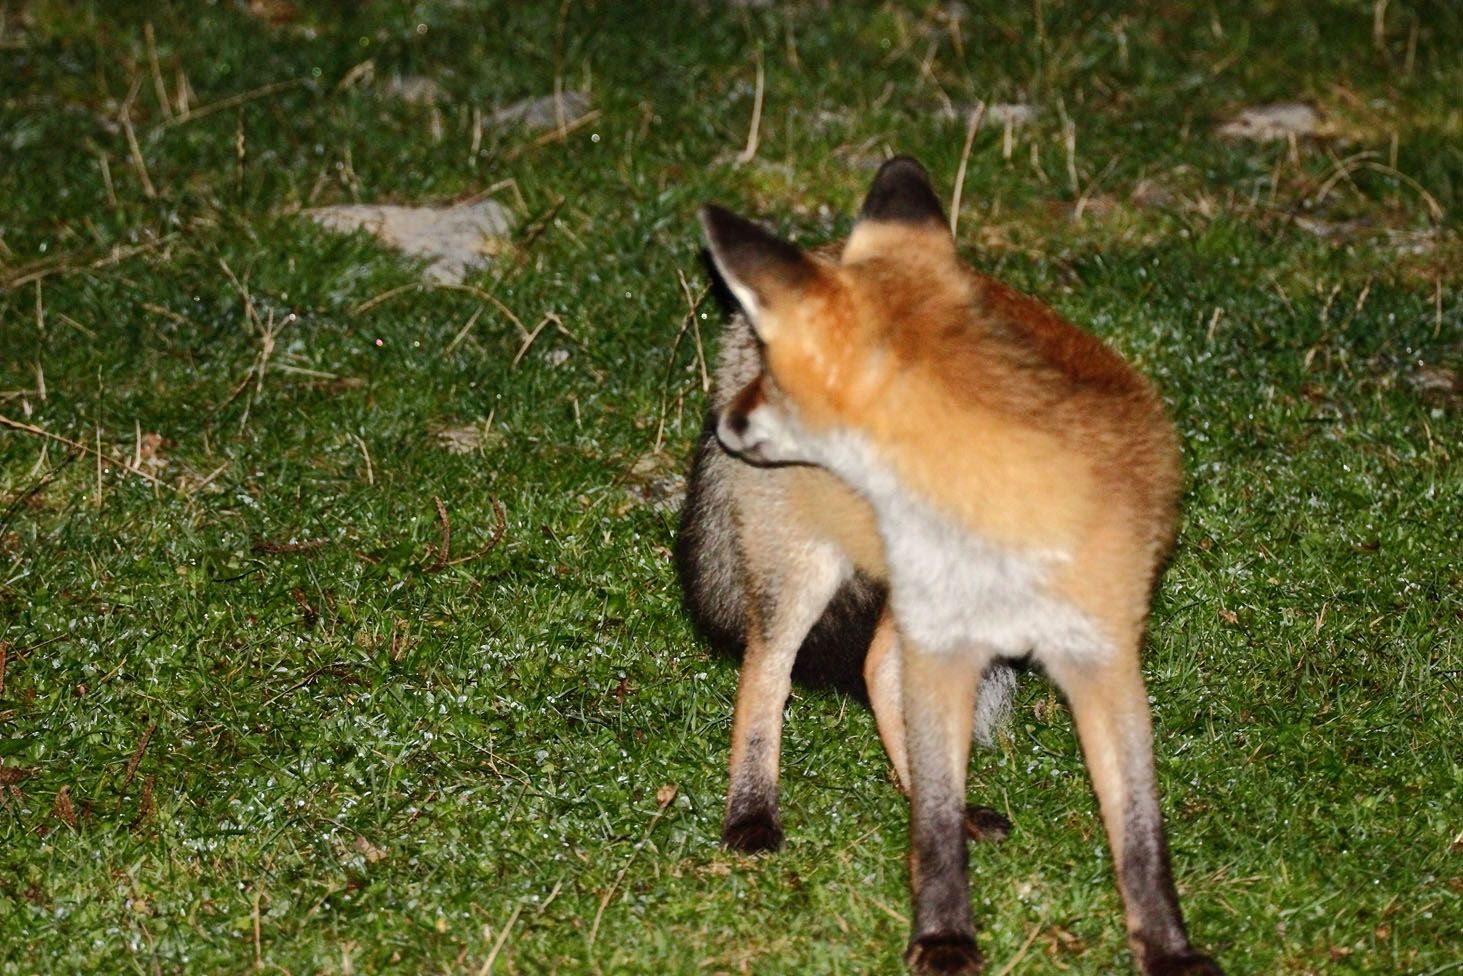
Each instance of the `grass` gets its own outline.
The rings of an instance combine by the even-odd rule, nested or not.
[[[735,668],[698,645],[681,613],[669,553],[676,506],[662,497],[684,467],[705,400],[688,310],[709,346],[721,313],[696,297],[705,283],[693,207],[715,198],[811,243],[844,233],[875,163],[891,150],[918,154],[947,190],[961,167],[968,114],[978,102],[1032,105],[1029,125],[977,132],[965,163],[960,238],[965,254],[1109,339],[1160,382],[1182,427],[1189,476],[1184,533],[1157,600],[1147,663],[1177,872],[1193,932],[1237,973],[1446,973],[1458,969],[1460,874],[1460,406],[1463,21],[1450,3],[1156,4],[1116,14],[1089,5],[487,3],[0,3],[0,849],[0,972],[895,972],[907,933],[904,815],[866,712],[837,696],[801,693],[791,705],[784,764],[788,849],[746,861],[716,847]],[[971,852],[974,901],[993,972],[1128,972],[1119,906],[1066,710],[1034,679],[1005,738],[973,764],[971,793],[1012,814],[1018,830],[1004,846]],[[297,211],[339,201],[441,202],[487,191],[515,210],[520,228],[464,290],[423,285],[418,266],[363,236],[328,235]],[[492,108],[557,89],[586,91],[598,116],[566,135],[478,126]],[[1268,143],[1222,139],[1214,130],[1246,105],[1297,98],[1322,111],[1323,134]],[[390,77],[430,76],[444,92],[434,107],[391,97]],[[760,67],[764,83],[755,155],[746,150]]]

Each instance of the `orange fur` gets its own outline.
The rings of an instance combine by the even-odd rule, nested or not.
[[[899,227],[855,236],[846,250],[860,259],[839,265],[818,262],[818,278],[794,306],[769,310],[767,369],[810,428],[850,427],[867,431],[895,467],[901,480],[976,536],[1015,550],[1068,552],[1082,574],[1056,574],[1053,590],[1090,613],[1105,618],[1114,608],[1112,579],[1133,580],[1118,600],[1122,619],[1142,618],[1155,567],[1171,541],[1181,477],[1176,438],[1152,386],[1095,337],[1072,326],[1046,306],[962,265],[936,231]]]

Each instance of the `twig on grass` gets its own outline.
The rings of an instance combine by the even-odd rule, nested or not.
[[[424,573],[434,573],[446,568],[474,561],[485,555],[498,545],[506,533],[506,513],[500,501],[494,496],[490,496],[489,500],[496,516],[496,524],[492,534],[486,543],[468,555],[455,558],[451,558],[451,522],[445,505],[439,497],[433,496],[438,515],[441,534],[441,542],[438,546],[430,547],[436,552],[431,562],[421,567]]]
[[[137,829],[141,824],[155,809],[154,791],[156,780],[156,774],[149,774],[144,781],[139,801],[137,814],[128,826],[131,831]]]
[[[429,564],[423,567],[424,572],[432,573],[439,571],[446,566],[450,554],[451,528],[450,518],[440,497],[434,496],[433,500],[438,514],[441,533],[441,541],[435,559]]]
[[[597,120],[603,114],[596,108],[544,134],[529,143],[518,146],[504,154],[504,161],[511,162],[533,150],[565,139],[571,134]]]
[[[123,782],[123,787],[130,785],[149,742],[157,727],[157,722],[152,722],[144,732],[137,745],[127,767]]]
[[[493,534],[483,546],[469,555],[450,560],[447,565],[451,566],[458,565],[473,561],[488,553],[499,544],[506,532],[506,513],[500,501],[494,496],[489,498],[490,503],[494,510],[497,521]]]
[[[62,444],[80,452],[94,456],[100,464],[108,464],[124,472],[135,475],[154,485],[166,488],[182,494],[181,489],[125,462],[103,453],[99,450],[68,438],[47,431],[41,428],[0,415],[0,426],[26,433]]]

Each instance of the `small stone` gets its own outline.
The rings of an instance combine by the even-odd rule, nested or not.
[[[424,76],[394,76],[384,85],[387,94],[409,104],[425,106],[433,105],[445,99],[445,91],[435,80]]]
[[[1034,119],[1036,112],[1033,106],[1023,103],[996,103],[988,106],[986,113],[988,123],[994,126],[1018,128],[1029,123]]]
[[[364,229],[405,254],[430,260],[426,273],[437,282],[459,284],[469,269],[482,263],[494,249],[494,244],[513,228],[513,216],[505,207],[493,200],[481,200],[473,203],[438,208],[366,204],[329,206],[303,211],[314,221],[327,229],[343,233]]]
[[[557,94],[524,99],[497,110],[489,116],[489,121],[496,126],[520,125],[532,129],[554,128],[572,121],[586,113],[591,105],[587,94],[576,91],[565,91]]]
[[[1236,117],[1220,126],[1218,132],[1221,136],[1264,141],[1286,138],[1290,136],[1309,136],[1318,134],[1321,118],[1318,112],[1310,106],[1300,102],[1284,102],[1246,108]]]

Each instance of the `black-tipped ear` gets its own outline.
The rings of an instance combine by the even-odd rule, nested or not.
[[[878,171],[860,212],[859,219],[917,224],[932,223],[946,225],[947,221],[940,202],[931,186],[927,172],[919,162],[909,156],[897,156],[886,161]]]
[[[800,291],[816,274],[811,261],[800,249],[768,232],[758,225],[716,205],[707,205],[700,210],[699,216],[707,238],[709,251],[718,271],[756,327],[764,310],[778,295]]]

